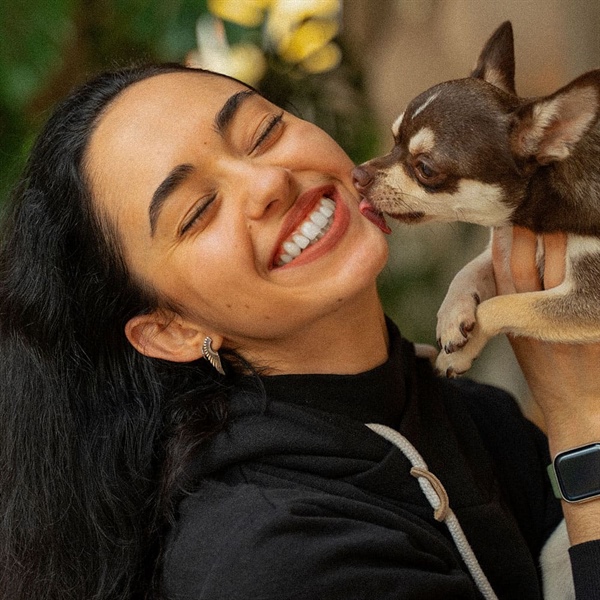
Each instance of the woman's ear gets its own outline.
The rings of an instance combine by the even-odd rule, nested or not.
[[[177,362],[190,362],[202,357],[202,345],[206,335],[200,328],[176,315],[170,314],[158,310],[147,314],[138,315],[129,320],[125,327],[125,334],[127,338],[137,351],[147,356]],[[214,346],[218,347],[222,344],[222,339],[212,335]]]

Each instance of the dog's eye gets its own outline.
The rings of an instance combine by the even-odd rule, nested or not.
[[[429,179],[435,177],[436,173],[430,166],[423,162],[420,161],[415,165],[419,175],[424,179]]]
[[[418,157],[414,162],[413,165],[414,172],[418,180],[423,184],[429,186],[434,186],[442,182],[445,178],[444,174],[434,169],[429,162]]]

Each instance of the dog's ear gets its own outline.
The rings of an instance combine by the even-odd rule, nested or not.
[[[566,159],[575,146],[598,118],[600,111],[600,69],[582,75],[550,96],[523,105],[515,112],[515,122],[511,136],[511,143],[514,154],[525,158],[534,157],[541,165]]]
[[[496,29],[483,48],[471,77],[481,79],[509,93],[516,95],[515,86],[515,65],[513,31],[511,23],[506,21]]]

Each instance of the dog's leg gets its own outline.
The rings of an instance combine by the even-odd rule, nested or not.
[[[440,352],[435,365],[439,370],[449,376],[461,374],[468,370],[487,342],[494,336],[501,333],[530,337],[549,342],[579,343],[600,341],[600,320],[594,318],[594,314],[582,315],[589,305],[589,298],[579,290],[575,293],[569,281],[551,290],[498,296],[483,302],[477,309],[477,322],[467,345],[451,354]],[[592,312],[598,312],[598,308],[594,307]]]
[[[563,284],[549,290],[498,296],[491,298],[480,304],[477,310],[477,322],[466,345],[453,353],[440,352],[435,365],[441,372],[451,376],[460,374],[468,370],[489,339],[500,333],[509,333],[514,335],[530,337],[551,342],[580,343],[600,341],[600,291],[596,283],[600,278],[600,239],[569,235],[567,243],[566,272]]]
[[[449,377],[460,375],[467,371],[488,341],[494,336],[503,332],[516,333],[518,319],[523,319],[527,321],[521,323],[521,327],[532,328],[534,316],[533,308],[540,295],[548,292],[530,292],[532,293],[514,294],[493,297],[480,304],[477,311],[477,317],[475,326],[471,332],[469,343],[451,353],[442,350],[439,354],[436,363],[436,368],[443,374]]]
[[[477,306],[483,301],[495,295],[496,289],[493,272],[491,248],[488,248],[459,271],[450,284],[448,291],[437,313],[437,327],[436,331],[437,341],[440,349],[447,353],[451,353],[463,347],[467,342],[475,326]]]
[[[439,348],[447,353],[451,353],[466,345],[475,326],[477,306],[482,302],[496,295],[496,285],[492,260],[492,240],[489,247],[481,254],[461,269],[450,284],[447,294],[437,313],[437,325],[436,334]],[[492,232],[492,238],[497,240],[496,247],[501,253],[501,262],[509,269],[510,248],[512,236],[512,227],[494,228]]]

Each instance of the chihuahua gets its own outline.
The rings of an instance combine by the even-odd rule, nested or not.
[[[558,231],[567,232],[566,275],[561,285],[544,291],[497,296],[490,247],[460,271],[453,281],[438,313],[437,337],[441,349],[436,362],[438,370],[450,377],[466,372],[491,337],[501,333],[528,336],[547,341],[568,342],[600,341],[600,90],[600,69],[588,72],[546,98],[520,99],[515,92],[513,31],[509,21],[499,27],[485,45],[471,77],[437,84],[414,99],[392,125],[395,144],[391,152],[354,168],[354,184],[362,197],[361,212],[388,233],[382,212],[406,224],[433,221],[462,221],[488,226],[508,265],[513,224],[523,226],[539,234]],[[543,276],[543,246],[538,242],[538,268]]]

